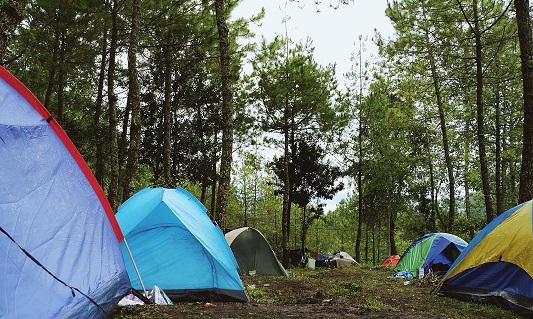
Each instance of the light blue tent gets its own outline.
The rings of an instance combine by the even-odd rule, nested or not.
[[[169,189],[158,187],[141,189],[119,207],[116,217],[129,245],[135,264],[130,261],[126,247],[122,242],[121,247],[130,279],[134,288],[139,290],[145,287],[158,286],[174,301],[248,301],[237,271],[238,266],[221,230],[208,218],[206,208],[192,195],[183,188]]]
[[[105,195],[85,162],[63,130],[50,114],[28,89],[7,71],[0,66],[0,297],[0,318],[16,319],[69,318],[106,318],[108,314],[128,291],[130,286],[119,246],[122,235]]]

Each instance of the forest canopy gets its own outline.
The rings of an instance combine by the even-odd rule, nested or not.
[[[524,79],[519,20],[512,0],[441,1],[391,0],[385,12],[394,27],[395,37],[373,39],[380,49],[377,61],[364,61],[362,53],[366,40],[359,37],[352,69],[345,77],[347,88],[339,88],[335,65],[321,65],[315,60],[312,42],[294,42],[288,36],[255,42],[248,25],[263,18],[264,11],[250,20],[231,16],[239,0],[210,1],[82,0],[76,1],[32,0],[1,2],[4,36],[0,41],[1,64],[23,82],[49,110],[72,139],[107,194],[114,209],[135,192],[150,185],[181,186],[194,193],[207,208],[211,217],[227,230],[250,225],[261,230],[286,265],[289,249],[307,248],[327,254],[342,250],[354,255],[358,261],[377,264],[388,255],[401,253],[411,241],[429,232],[450,232],[468,241],[489,221],[526,198],[529,158],[522,141],[531,137],[524,127]],[[332,211],[323,211],[324,201],[346,187],[351,193]],[[336,7],[357,6],[357,1],[339,1]]]

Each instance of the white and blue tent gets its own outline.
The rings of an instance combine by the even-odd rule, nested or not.
[[[135,263],[131,261],[126,245],[122,242],[121,247],[127,269],[133,288],[140,290],[146,287],[159,286],[172,301],[248,301],[238,274],[238,265],[219,227],[213,223],[207,214],[207,209],[191,194],[181,187],[171,189],[159,187],[148,187],[139,191],[121,205],[116,215],[117,219],[126,239]]]
[[[119,246],[119,241],[123,238],[111,208],[101,188],[72,142],[46,109],[28,89],[5,69],[0,66],[0,297],[0,318],[16,319],[69,318],[106,318],[111,311],[131,287]]]

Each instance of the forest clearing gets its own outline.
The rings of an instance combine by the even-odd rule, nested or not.
[[[341,268],[321,269],[289,268],[289,277],[265,276],[241,276],[249,299],[248,303],[216,303],[212,304],[188,302],[171,305],[154,305],[117,307],[109,319],[132,319],[136,318],[151,319],[202,318],[357,318],[382,318],[391,316],[404,319],[429,319],[433,318],[468,319],[490,319],[523,318],[517,314],[494,306],[461,301],[431,293],[438,281],[431,274],[422,279],[412,279],[392,278],[393,272],[392,268],[378,268],[367,266],[350,266]]]
[[[269,0],[276,6],[236,10],[246,0],[180,1],[104,0],[7,0],[0,4],[0,79],[0,290],[0,318],[42,319],[225,318],[378,318],[388,316],[407,318],[533,318],[533,219],[533,36],[530,0],[456,0],[452,1],[370,0],[375,11],[390,24],[390,32],[363,34],[363,28],[341,27],[350,33],[343,37],[332,25],[343,14],[355,9],[372,20],[369,1],[314,0],[312,22],[336,42],[327,46],[337,51],[350,42],[345,73],[338,57],[320,61],[318,37],[297,37],[292,28],[308,29],[289,18],[302,15],[304,0]],[[253,262],[261,246],[282,269],[280,277],[264,276],[257,267],[244,270],[241,252],[226,235],[241,228],[254,228],[265,244],[246,244]],[[203,302],[183,302],[168,306],[116,307],[119,300],[144,282],[147,289],[161,284],[169,295],[205,293]],[[296,268],[291,253],[301,251],[297,264],[342,252],[353,255],[354,267],[319,269]],[[418,265],[402,255],[396,271],[429,274],[421,279],[393,279],[393,269],[375,268],[385,258],[402,254],[411,251]],[[282,31],[272,37],[263,37],[257,27],[283,6]],[[442,297],[435,291],[510,307],[514,311]],[[216,292],[237,293],[242,298],[224,303],[213,297]],[[442,283],[430,272],[446,271]],[[459,240],[447,245],[442,234]]]

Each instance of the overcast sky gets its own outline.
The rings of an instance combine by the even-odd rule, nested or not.
[[[365,43],[367,60],[371,60],[370,55],[377,56],[377,49],[372,41],[376,30],[386,38],[393,35],[393,28],[389,20],[384,13],[387,5],[387,0],[354,0],[355,3],[336,9],[329,6],[330,2],[335,3],[339,0],[323,0],[319,6],[315,5],[314,0],[301,0],[297,2],[285,0],[243,0],[233,12],[233,17],[249,18],[261,11],[261,7],[265,7],[266,13],[261,25],[252,25],[251,28],[259,40],[263,36],[270,41],[277,35],[285,36],[285,27],[290,40],[297,42],[304,42],[307,38],[311,39],[315,49],[314,56],[316,61],[323,66],[335,63],[337,76],[341,83],[344,74],[350,70],[351,63],[350,57],[358,52],[359,45],[358,39],[360,35],[369,39]],[[286,27],[283,22],[284,17],[288,17]]]
[[[390,21],[385,14],[387,0],[354,0],[355,3],[336,9],[329,6],[330,2],[334,5],[338,0],[322,0],[322,4],[317,7],[314,0],[301,0],[297,2],[285,0],[242,0],[233,13],[233,19],[240,17],[248,19],[260,12],[262,7],[265,7],[266,14],[260,25],[250,25],[251,29],[256,35],[256,40],[258,44],[262,36],[269,41],[273,40],[276,35],[285,36],[285,29],[289,38],[295,42],[304,42],[309,37],[312,41],[312,45],[315,49],[314,58],[321,65],[336,64],[336,73],[340,84],[344,83],[344,74],[349,72],[352,64],[350,57],[357,54],[359,47],[359,36],[368,38],[364,45],[367,49],[363,54],[363,59],[369,61],[373,60],[372,56],[377,56],[377,49],[372,40],[376,31],[386,38],[393,36],[394,31]],[[326,211],[333,210],[341,199],[346,198],[348,193],[353,192],[352,187],[336,195],[333,200],[327,201]],[[287,17],[287,25],[282,21]]]

